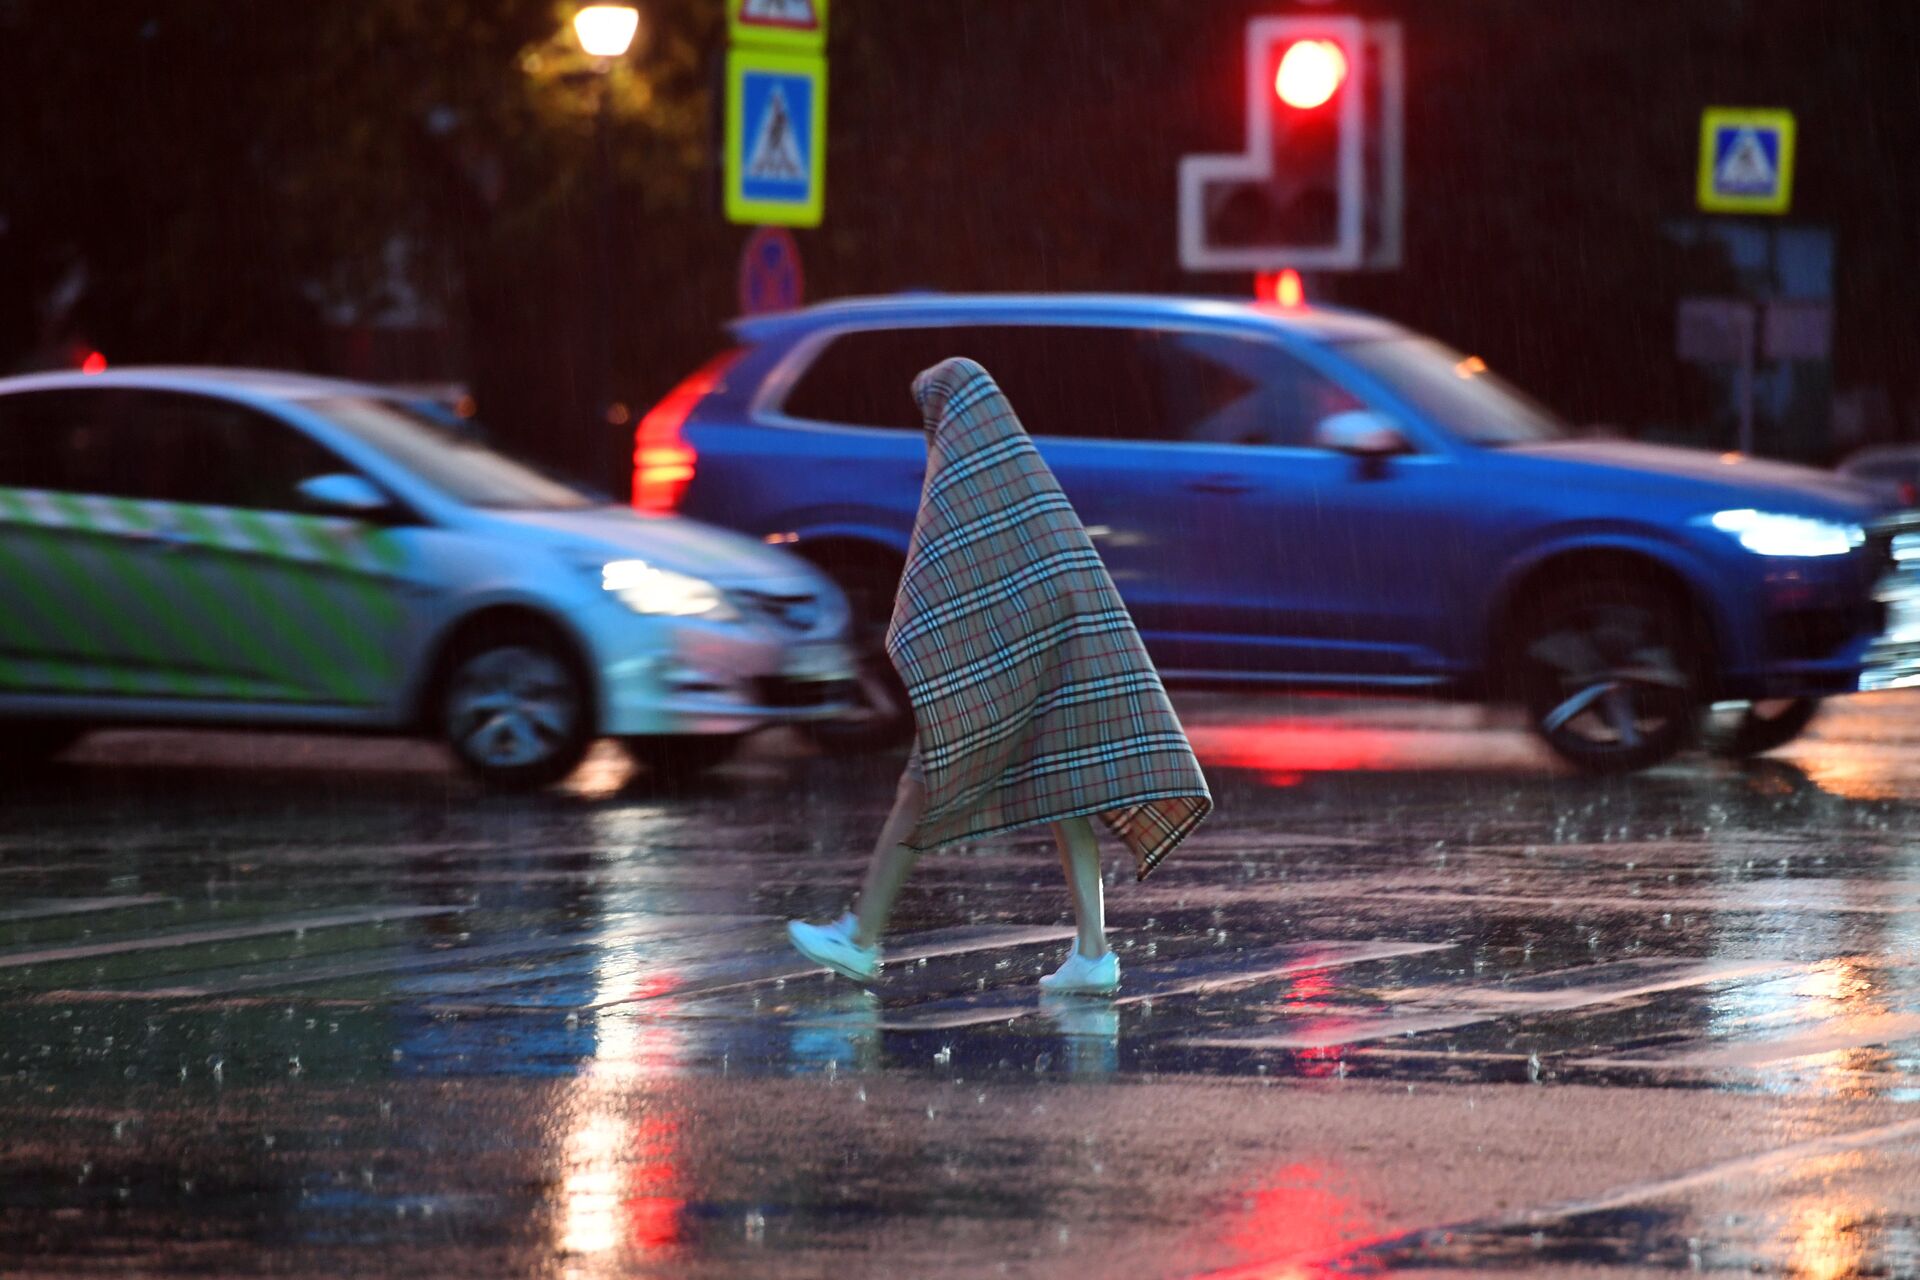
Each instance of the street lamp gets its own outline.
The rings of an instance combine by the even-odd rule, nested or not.
[[[612,59],[625,56],[638,29],[639,11],[628,4],[589,4],[577,12],[573,20],[573,25],[580,44],[587,53],[597,58]]]
[[[591,286],[594,311],[594,440],[613,416],[611,364],[612,172],[610,145],[610,94],[607,79],[616,61],[629,53],[639,27],[640,11],[629,4],[595,3],[577,10],[572,24],[581,48],[594,59],[593,71],[587,74],[594,84],[595,112],[596,258]]]

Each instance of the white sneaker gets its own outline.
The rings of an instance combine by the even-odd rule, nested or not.
[[[849,912],[827,925],[817,925],[797,920],[788,921],[787,930],[791,942],[803,956],[851,980],[864,983],[872,980],[880,968],[881,954],[879,946],[863,947],[853,941],[857,923],[853,914]]]
[[[1067,959],[1057,971],[1039,979],[1039,985],[1046,991],[1060,993],[1089,994],[1110,994],[1117,990],[1120,978],[1117,956],[1111,949],[1098,960],[1088,960],[1079,953],[1076,942],[1070,949]]]

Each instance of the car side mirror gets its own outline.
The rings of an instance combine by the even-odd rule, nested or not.
[[[1318,446],[1349,455],[1364,461],[1379,462],[1391,457],[1412,452],[1411,444],[1397,425],[1383,414],[1369,410],[1353,410],[1332,415],[1319,422],[1315,429],[1315,441]]]
[[[388,510],[392,504],[385,494],[363,477],[346,473],[331,473],[305,479],[296,486],[298,493],[314,506],[336,514],[364,517],[372,516]]]

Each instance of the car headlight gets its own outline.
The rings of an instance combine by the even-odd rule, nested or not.
[[[1803,516],[1746,509],[1732,509],[1716,512],[1704,520],[1714,528],[1735,537],[1744,548],[1758,555],[1774,557],[1823,557],[1847,554],[1864,543],[1865,535],[1862,526]]]
[[[717,586],[703,579],[658,567],[637,559],[608,561],[600,568],[601,586],[629,609],[641,614],[682,617],[698,616],[727,621],[739,615]]]

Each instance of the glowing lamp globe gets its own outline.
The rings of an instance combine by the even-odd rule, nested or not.
[[[616,4],[593,4],[578,10],[573,20],[574,29],[583,49],[592,56],[602,58],[615,58],[623,56],[632,44],[639,23],[639,11],[632,6]]]

